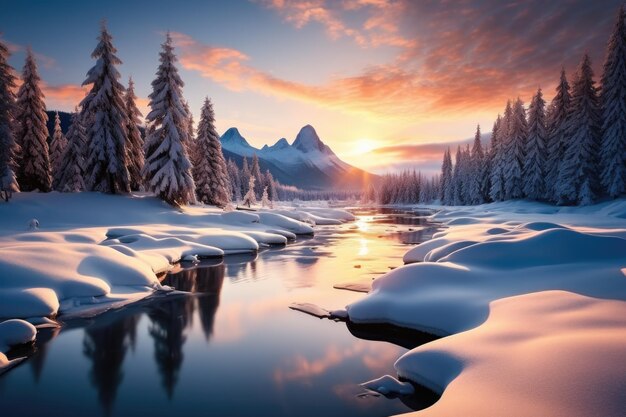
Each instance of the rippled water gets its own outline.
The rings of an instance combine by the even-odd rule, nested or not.
[[[364,395],[358,384],[388,373],[394,375],[393,363],[406,349],[421,342],[418,336],[379,326],[358,326],[318,319],[289,309],[291,302],[310,302],[329,309],[341,308],[364,295],[332,288],[338,284],[357,282],[365,286],[374,278],[400,265],[408,244],[429,239],[435,228],[424,219],[427,213],[374,209],[357,211],[358,221],[338,227],[316,227],[316,237],[300,240],[285,247],[266,250],[255,256],[231,256],[222,261],[183,266],[164,278],[165,283],[194,294],[163,297],[104,314],[93,319],[69,321],[60,329],[41,331],[30,360],[0,378],[0,415],[13,417],[34,415],[89,416],[181,415],[186,416],[266,416],[383,416],[421,408],[434,401],[428,394],[402,398]]]

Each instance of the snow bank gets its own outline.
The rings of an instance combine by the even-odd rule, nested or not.
[[[160,286],[155,274],[168,271],[172,263],[182,260],[255,252],[262,246],[283,245],[298,235],[313,234],[314,230],[310,225],[274,212],[225,212],[216,208],[202,205],[176,209],[147,194],[124,196],[95,193],[20,193],[8,204],[0,204],[0,318],[31,318],[57,315],[92,314],[148,296],[155,291],[169,290]],[[347,216],[338,210],[335,215]],[[36,223],[38,228],[30,227]]]
[[[362,384],[360,385],[367,389],[384,395],[410,395],[414,393],[414,387],[410,383],[398,381],[397,379],[389,375],[385,375],[381,377]]]
[[[374,281],[369,295],[346,308],[351,321],[359,323],[390,323],[446,337],[411,350],[396,362],[397,374],[443,394],[438,403],[416,415],[545,415],[558,416],[587,415],[620,416],[626,414],[623,392],[626,385],[626,284],[626,222],[622,217],[626,204],[623,200],[593,207],[561,209],[534,203],[506,203],[442,211],[433,216],[449,226],[435,238],[414,248],[405,256],[405,262],[417,262],[396,269]]]
[[[17,358],[10,361],[5,354],[12,346],[28,343],[34,341],[36,336],[36,328],[28,322],[16,319],[0,322],[0,375],[21,362],[25,358]]]

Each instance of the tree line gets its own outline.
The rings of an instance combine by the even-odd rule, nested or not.
[[[142,115],[137,106],[132,77],[125,88],[121,83],[117,68],[121,63],[109,32],[103,22],[92,57],[96,60],[82,84],[91,87],[84,99],[77,105],[66,135],[61,131],[58,116],[48,145],[47,116],[41,82],[33,52],[29,48],[21,76],[21,82],[16,94],[17,81],[8,62],[9,52],[7,45],[0,41],[0,194],[7,202],[14,191],[34,191],[47,192],[53,190],[64,192],[97,191],[114,194],[142,190],[149,191],[170,204],[177,206],[196,202],[224,206],[230,202],[232,197],[228,168],[215,127],[215,117],[211,101],[207,98],[203,104],[199,123],[195,132],[189,105],[182,95],[183,82],[178,73],[172,39],[168,33],[160,51],[159,64],[149,97],[149,112],[146,116],[145,138],[140,129]]]
[[[490,143],[483,147],[479,125],[472,145],[458,146],[453,161],[450,147],[444,152],[441,173],[427,181],[418,173],[408,171],[398,174],[385,175],[376,189],[372,186],[364,192],[364,200],[387,204],[407,204],[439,202],[445,205],[471,205],[522,198],[562,205],[586,205],[608,198],[616,198],[626,194],[626,25],[624,8],[622,7],[609,40],[601,80],[601,85],[597,87],[588,53],[584,55],[570,84],[563,69],[555,94],[548,106],[540,87],[534,95],[527,110],[521,99],[507,102],[503,114],[498,116],[493,126]]]
[[[465,205],[524,198],[562,205],[588,205],[605,198],[616,198],[626,193],[626,31],[625,12],[622,6],[608,44],[600,86],[596,85],[590,57],[585,53],[570,84],[563,69],[552,101],[547,107],[540,87],[526,110],[520,97],[514,102],[508,101],[502,116],[498,116],[493,126],[490,146],[482,147],[479,125],[472,148],[458,146],[453,165],[450,148],[445,151],[441,170],[440,197],[441,203],[447,205]]]

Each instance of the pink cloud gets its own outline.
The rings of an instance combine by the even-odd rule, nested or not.
[[[72,84],[50,85],[44,82],[41,87],[46,99],[46,106],[50,109],[61,109],[71,111],[82,101],[88,91],[88,86],[81,86],[77,84]]]

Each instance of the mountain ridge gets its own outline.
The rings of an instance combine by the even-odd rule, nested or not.
[[[249,158],[256,154],[261,164],[269,167],[270,172],[283,184],[296,186],[305,189],[325,189],[360,190],[376,176],[341,160],[319,137],[313,126],[308,124],[302,127],[291,144],[283,137],[271,146],[266,144],[261,149],[251,146],[235,126],[226,130],[220,139],[225,157],[230,158],[240,165],[244,157]]]

